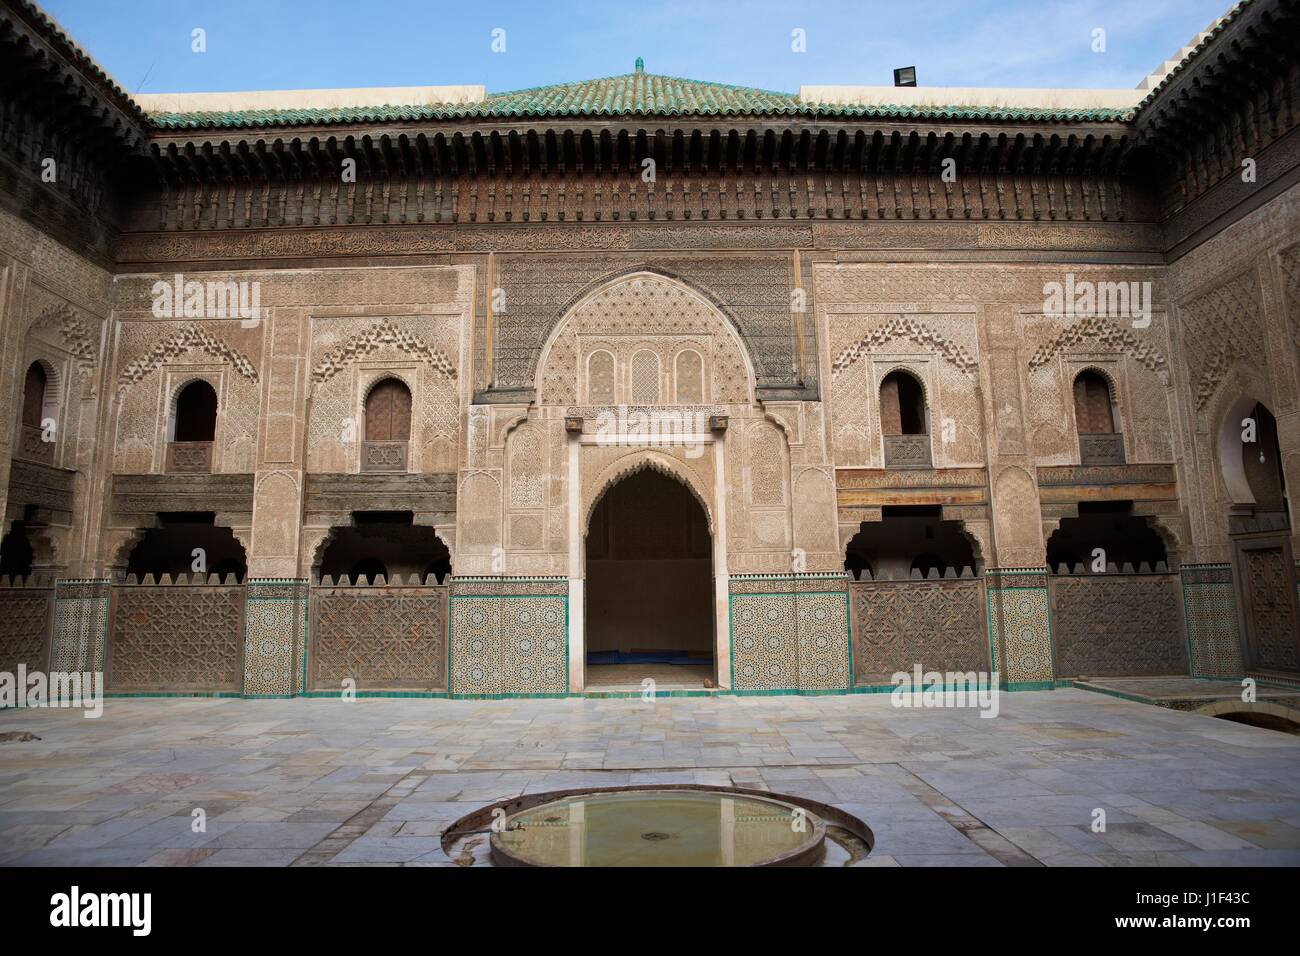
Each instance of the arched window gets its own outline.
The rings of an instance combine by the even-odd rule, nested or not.
[[[681,404],[699,404],[704,402],[703,362],[700,354],[692,349],[686,349],[676,353],[675,362],[676,403]]]
[[[168,446],[167,470],[171,472],[208,473],[212,467],[212,447],[215,435],[218,400],[214,388],[206,381],[196,380],[183,387],[176,397],[174,414],[171,424],[171,440]]]
[[[864,522],[847,544],[844,554],[844,567],[855,579],[906,580],[917,574],[924,578],[979,574],[981,563],[976,553],[975,540],[961,521],[943,520],[941,506],[884,506],[879,522]]]
[[[208,576],[215,575],[224,583],[231,574],[236,581],[243,581],[247,571],[247,557],[243,546],[228,527],[215,524],[215,514],[209,512],[160,513],[158,526],[147,530],[126,556],[125,573],[142,580],[147,574],[159,579],[164,573],[172,576],[200,574]],[[196,566],[196,548],[202,551],[203,565]]]
[[[40,362],[33,362],[27,370],[24,382],[21,447],[23,458],[49,463],[53,461],[54,442],[47,439],[43,425],[47,395],[48,376]]]
[[[615,404],[615,362],[613,354],[604,350],[599,350],[589,355],[587,372],[588,386],[588,399],[590,404]]]
[[[402,381],[388,377],[376,384],[366,397],[364,411],[365,439],[363,443],[362,471],[406,471],[408,464],[408,446],[411,428],[412,402],[410,390]]]
[[[24,386],[23,421],[24,426],[40,428],[42,423],[44,406],[46,401],[47,375],[42,365],[38,362],[33,362],[27,370]]]
[[[1267,407],[1261,403],[1256,403],[1248,418],[1255,423],[1255,442],[1242,442],[1242,460],[1244,472],[1254,498],[1255,509],[1260,512],[1281,513],[1287,510],[1284,478],[1281,460],[1276,419]]]
[[[643,348],[633,355],[630,363],[629,382],[629,393],[630,403],[634,405],[658,405],[660,400],[660,368],[658,354]]]
[[[917,435],[926,433],[924,394],[919,382],[912,375],[897,369],[885,377],[881,385],[880,395],[882,432],[886,435]]]
[[[880,419],[884,445],[886,467],[930,467],[932,462],[923,389],[915,377],[903,370],[895,370],[885,377],[880,386]]]
[[[1051,573],[1095,573],[1092,563],[1099,558],[1121,570],[1129,566],[1142,571],[1153,570],[1163,563],[1167,567],[1170,560],[1165,544],[1146,516],[1134,514],[1132,502],[1081,502],[1078,506],[1078,517],[1065,517],[1046,543],[1047,561]]]
[[[1077,429],[1080,443],[1080,462],[1085,465],[1123,464],[1125,460],[1122,436],[1118,432],[1109,382],[1099,373],[1093,370],[1083,370],[1074,378],[1073,395]]]
[[[1105,379],[1099,373],[1086,369],[1075,378],[1073,389],[1077,428],[1080,433],[1089,434],[1115,433],[1115,427],[1109,387]]]

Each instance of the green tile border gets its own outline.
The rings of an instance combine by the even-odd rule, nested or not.
[[[737,696],[756,696],[784,694],[815,696],[834,694],[852,694],[854,689],[852,617],[851,596],[847,589],[843,591],[812,591],[762,592],[752,595],[748,592],[728,592],[728,636],[731,679],[731,693]],[[845,688],[807,689],[736,690],[734,669],[735,661],[734,636],[734,601],[735,597],[758,596],[762,597],[789,596],[796,599],[800,596],[842,596],[845,604],[847,653],[848,659],[847,684]],[[781,580],[804,580],[786,575],[749,575],[748,579]],[[840,574],[829,572],[818,575],[825,579],[838,578]]]
[[[446,617],[446,629],[448,698],[473,700],[492,699],[552,699],[573,696],[568,690],[570,683],[569,652],[570,648],[570,602],[568,593],[560,594],[503,594],[499,595],[469,594],[454,595],[449,590]],[[561,694],[548,693],[532,694],[459,694],[452,692],[453,668],[452,612],[451,601],[458,599],[480,599],[560,599],[564,606],[564,682],[565,692]],[[549,582],[564,581],[568,578],[532,578],[528,580],[544,580]],[[471,580],[496,580],[487,578]]]
[[[353,692],[353,698],[384,698],[403,699],[407,698],[424,699],[446,699],[450,696],[446,690],[424,691],[372,690],[357,690]],[[326,691],[314,690],[301,693],[293,696],[310,699],[342,699],[342,691]]]
[[[248,603],[270,603],[287,602],[301,605],[302,629],[303,682],[298,690],[305,690],[306,659],[308,654],[311,593],[311,579],[297,578],[289,579],[245,577],[243,582],[245,602],[241,651],[241,674],[239,695],[245,699],[288,699],[299,695],[293,688],[295,666],[291,655],[288,674],[290,694],[246,694],[247,679],[248,631]],[[278,587],[292,586],[302,592],[289,596],[279,597],[258,595],[254,592],[260,587]]]
[[[237,691],[223,691],[205,692],[192,692],[107,692],[103,695],[105,699],[160,698],[185,698],[202,699],[207,698],[242,699],[244,695]]]

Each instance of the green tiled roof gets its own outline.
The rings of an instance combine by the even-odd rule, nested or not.
[[[394,105],[348,108],[264,110],[229,112],[151,113],[150,118],[160,129],[244,128],[433,120],[643,116],[647,117],[772,116],[851,118],[1067,122],[1090,121],[1117,122],[1131,118],[1131,109],[1061,109],[897,106],[889,105],[847,105],[803,102],[794,94],[638,72],[604,78],[487,95],[483,101],[468,104]]]

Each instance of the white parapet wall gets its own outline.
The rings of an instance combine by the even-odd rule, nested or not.
[[[863,86],[834,85],[806,85],[800,87],[799,97],[802,102],[849,106],[893,106],[947,108],[1070,110],[1119,109],[1123,110],[1135,108],[1145,94],[1143,90],[1105,89],[988,88]]]
[[[484,85],[354,88],[234,92],[136,94],[134,99],[147,113],[234,112],[376,107],[381,106],[465,105],[483,102],[486,92]]]

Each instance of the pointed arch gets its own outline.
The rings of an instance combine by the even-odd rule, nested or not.
[[[723,316],[734,333],[744,344],[745,338],[741,325],[729,308],[716,296],[688,279],[682,274],[663,267],[645,262],[611,272],[590,283],[581,291],[570,298],[559,311],[560,319],[547,337],[547,345],[554,338],[556,329],[583,303],[607,288],[630,278],[638,276],[658,277],[690,290]]]
[[[972,373],[978,366],[978,361],[962,346],[910,315],[893,317],[841,350],[832,363],[832,374],[838,374],[881,347],[893,338],[904,338],[928,350],[933,350],[947,362],[964,373]]]
[[[79,319],[77,310],[68,303],[58,303],[41,310],[27,325],[26,331],[29,336],[35,330],[45,328],[56,328],[63,339],[65,346],[75,355],[78,366],[84,373],[93,368],[98,354],[98,349],[91,330],[87,324]]]
[[[704,510],[710,535],[715,535],[714,515],[709,499],[708,488],[699,475],[681,461],[657,451],[641,449],[631,452],[607,466],[593,482],[591,495],[586,496],[582,518],[581,530],[584,540],[590,529],[591,519],[597,505],[609,489],[627,477],[645,470],[654,470],[685,485]]]
[[[755,365],[734,319],[703,291],[677,278],[656,270],[635,269],[601,281],[571,302],[543,344],[534,376],[539,404],[562,405],[577,404],[581,393],[578,374],[586,360],[578,336],[579,331],[598,332],[604,337],[639,338],[642,332],[647,343],[675,333],[685,339],[709,335],[715,343],[705,364],[716,386],[709,389],[714,403],[753,403],[756,378]],[[647,315],[659,297],[676,301],[677,306],[661,315]],[[626,370],[631,355],[619,356],[618,363]],[[609,349],[608,343],[604,342],[594,348]],[[660,403],[666,398],[660,383]],[[634,351],[641,349],[639,343],[628,346]],[[626,371],[615,379],[625,381]],[[673,361],[670,353],[663,361]]]
[[[1088,341],[1094,341],[1110,350],[1127,354],[1149,371],[1157,372],[1169,369],[1167,361],[1158,349],[1142,341],[1130,331],[1105,318],[1094,316],[1088,316],[1062,331],[1053,339],[1036,350],[1027,365],[1031,371],[1048,364],[1060,351],[1071,348]]]
[[[206,331],[196,324],[191,324],[151,349],[144,355],[132,361],[123,368],[119,378],[121,384],[130,385],[138,383],[153,371],[170,360],[195,349],[203,351],[234,369],[238,375],[256,384],[259,380],[257,369],[249,359],[232,346]]]
[[[324,356],[313,369],[311,375],[314,385],[318,388],[351,363],[386,346],[394,347],[428,364],[434,371],[454,380],[457,376],[455,367],[450,359],[442,350],[430,345],[417,335],[399,328],[392,322],[385,319],[352,336]]]
[[[1094,364],[1078,369],[1072,380],[1071,390],[1076,422],[1076,431],[1080,434],[1116,434],[1122,432],[1118,390],[1113,376]]]

